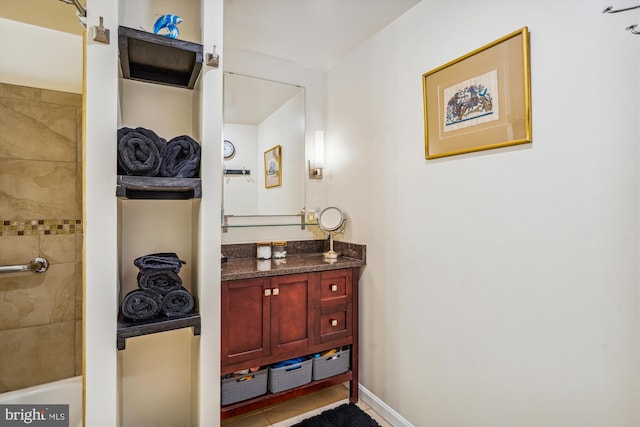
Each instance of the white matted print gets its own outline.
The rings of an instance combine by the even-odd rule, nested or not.
[[[444,99],[447,107],[443,109],[444,116],[443,120],[444,126],[444,132],[447,132],[497,120],[499,119],[499,107],[498,76],[497,69],[481,75],[480,75],[444,89]]]

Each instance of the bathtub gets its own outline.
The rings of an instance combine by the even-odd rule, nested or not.
[[[70,378],[34,386],[27,388],[4,393],[0,394],[0,404],[69,404],[69,427],[82,427],[82,377],[78,376]]]

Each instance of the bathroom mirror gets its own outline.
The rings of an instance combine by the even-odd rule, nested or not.
[[[324,252],[323,255],[325,259],[334,259],[338,258],[339,254],[333,250],[333,235],[340,233],[343,229],[345,224],[345,218],[343,213],[338,207],[328,207],[321,212],[318,218],[318,226],[323,232],[329,236],[330,248],[329,252]]]
[[[223,161],[223,207],[225,216],[299,215],[305,206],[305,88],[229,72],[224,73],[224,94],[223,129],[225,144],[225,157]]]

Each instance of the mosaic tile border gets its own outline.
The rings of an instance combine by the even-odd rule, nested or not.
[[[4,220],[0,219],[0,237],[9,236],[22,236],[45,235],[74,234],[79,234],[83,232],[83,221],[79,219],[38,219],[16,220]]]

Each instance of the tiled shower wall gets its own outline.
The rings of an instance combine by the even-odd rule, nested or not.
[[[26,264],[38,255],[49,260],[49,269],[43,273],[20,273],[0,275],[0,393],[82,374],[82,176],[81,133],[82,95],[4,84],[0,84],[0,265]]]

